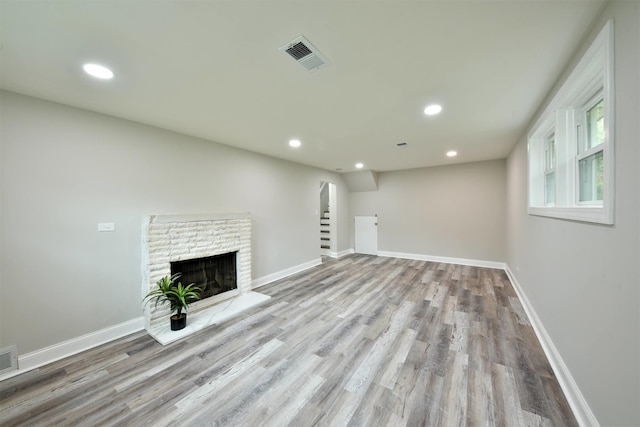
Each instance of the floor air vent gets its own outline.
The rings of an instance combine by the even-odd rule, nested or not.
[[[17,346],[11,346],[0,350],[0,375],[17,369]]]
[[[327,59],[307,40],[302,36],[300,36],[278,49],[285,52],[288,54],[308,71],[312,71],[327,65],[328,63]]]

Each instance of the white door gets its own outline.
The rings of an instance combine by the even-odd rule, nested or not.
[[[355,216],[355,252],[363,254],[377,255],[377,216]]]

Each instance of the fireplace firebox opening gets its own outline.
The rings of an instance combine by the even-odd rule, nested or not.
[[[180,272],[181,276],[177,281],[185,285],[194,283],[202,290],[201,299],[203,299],[232,290],[237,289],[236,252],[194,259],[171,262],[171,276]]]

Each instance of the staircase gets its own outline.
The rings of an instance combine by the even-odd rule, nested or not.
[[[330,250],[330,216],[329,211],[324,211],[320,220],[320,248],[328,254]]]

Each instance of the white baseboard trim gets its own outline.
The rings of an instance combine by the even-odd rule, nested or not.
[[[144,321],[142,316],[113,326],[109,327],[78,337],[41,349],[28,353],[18,357],[18,369],[0,376],[0,381],[15,376],[78,353],[144,329]]]
[[[457,258],[435,256],[429,255],[405,253],[382,251],[378,251],[378,256],[409,259],[416,260],[436,262],[443,263],[464,265],[487,268],[505,269],[506,265],[504,262],[500,262],[480,260]]]
[[[527,315],[555,374],[557,379],[580,426],[591,427],[598,427],[600,425],[559,353],[543,325],[535,310],[508,265],[505,265],[505,270],[510,280],[517,295],[520,300]]]
[[[348,249],[335,253],[334,259],[335,258],[340,258],[354,253],[354,249],[350,248],[352,249]]]
[[[253,280],[251,285],[252,289],[254,289],[275,281],[300,272],[316,266],[322,264],[322,258],[318,258],[307,262],[279,271]]]
[[[334,251],[328,252],[325,254],[323,254],[335,259],[337,259],[347,255],[355,253],[353,249],[348,249],[338,252]]]

